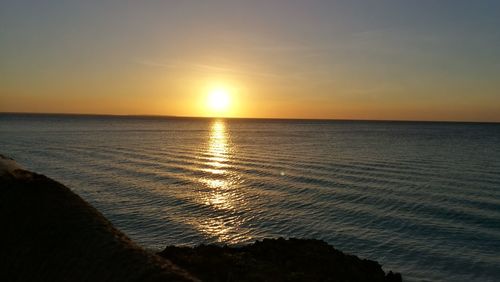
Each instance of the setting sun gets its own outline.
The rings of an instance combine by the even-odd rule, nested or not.
[[[229,108],[230,100],[230,94],[228,90],[224,88],[215,88],[211,90],[210,89],[207,100],[207,106],[212,110],[217,112],[221,112],[226,110]]]

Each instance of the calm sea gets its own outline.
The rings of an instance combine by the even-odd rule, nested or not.
[[[5,115],[0,115],[0,153],[13,157],[26,168],[45,174],[67,185],[96,207],[120,229],[141,245],[149,249],[158,250],[169,244],[195,245],[202,243],[242,244],[266,237],[294,237],[323,239],[342,250],[362,257],[379,261],[385,269],[401,272],[406,281],[500,281],[500,124],[389,122],[151,118],[48,115]]]

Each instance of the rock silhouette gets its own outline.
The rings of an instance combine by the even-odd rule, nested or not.
[[[267,239],[242,247],[199,246],[194,248],[170,246],[157,255],[146,252],[113,226],[104,216],[65,186],[42,175],[23,170],[11,159],[0,155],[0,221],[2,225],[0,232],[1,249],[0,254],[0,281],[111,281],[129,282],[136,281],[156,282],[163,281],[374,281],[401,281],[401,275],[392,273],[385,274],[378,263],[342,253],[323,241],[294,239]]]
[[[8,165],[9,169],[4,169],[0,175],[0,220],[2,227],[0,234],[1,249],[0,254],[0,281],[170,281],[192,281],[197,280],[188,273],[167,260],[148,253],[136,245],[126,236],[115,228],[95,209],[65,186],[44,176]],[[2,163],[12,163],[10,159],[0,156]]]
[[[169,246],[159,254],[198,276],[204,281],[374,281],[402,281],[401,275],[390,272],[386,275],[378,263],[370,260],[362,260],[355,256],[346,254],[337,250],[323,241],[307,239],[264,239],[253,244],[240,247],[233,247],[210,245],[201,245],[196,248]]]

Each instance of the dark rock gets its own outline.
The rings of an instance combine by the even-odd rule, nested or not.
[[[204,281],[375,281],[402,281],[401,275],[390,272],[386,275],[377,262],[342,253],[323,241],[307,239],[264,239],[253,244],[240,247],[234,247],[210,245],[201,245],[193,248],[169,246],[163,251],[159,255],[186,269],[199,277]]]
[[[397,282],[402,281],[402,277],[400,273],[394,273],[391,271],[390,270],[386,277],[386,281],[391,282]]]
[[[46,177],[17,168],[10,164],[12,160],[0,157],[4,169],[0,173],[0,241],[2,245],[0,252],[0,281],[191,281],[196,280],[190,274],[166,260],[146,252],[137,246],[121,232],[116,229],[100,213],[65,186]]]
[[[194,248],[169,246],[157,256],[146,252],[131,241],[128,237],[118,230],[95,209],[65,186],[44,176],[21,169],[13,160],[0,155],[0,243],[0,281],[145,281],[197,281],[197,277],[207,281],[401,281],[401,275],[390,272],[386,276],[378,263],[342,253],[323,241],[294,239],[266,239],[247,246],[237,247],[202,245]]]

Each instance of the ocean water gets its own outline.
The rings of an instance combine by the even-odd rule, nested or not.
[[[343,251],[380,262],[386,270],[401,272],[405,281],[500,281],[500,124],[392,122],[206,119],[115,117],[47,115],[16,115],[2,114],[0,118],[0,153],[13,157],[24,167],[49,176],[65,184],[97,208],[120,229],[141,245],[149,249],[158,250],[169,244],[196,245],[202,243],[242,244],[266,237],[291,237],[323,239]]]

